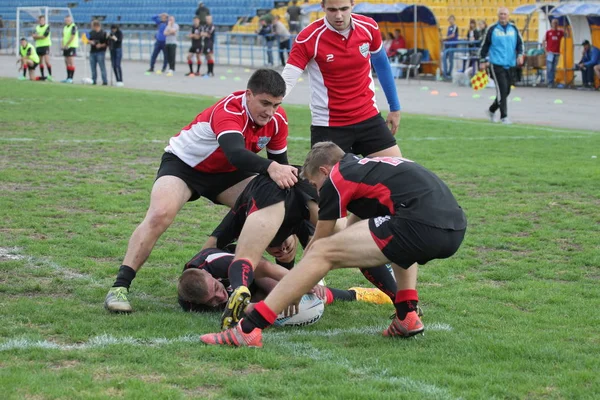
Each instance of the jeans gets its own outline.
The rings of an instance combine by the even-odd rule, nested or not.
[[[559,57],[559,54],[553,53],[548,53],[546,56],[546,64],[547,78],[547,82],[549,85],[554,84],[556,69]]]
[[[274,40],[266,40],[265,42],[267,58],[268,65],[273,65],[273,48]]]
[[[175,71],[175,66],[176,54],[177,44],[167,44],[166,47],[166,51],[167,59],[169,66],[170,71]]]
[[[156,41],[154,45],[153,54],[152,52],[150,63],[150,69],[154,70],[154,66],[159,53],[162,52],[164,61],[163,62],[163,68],[161,69],[165,70],[167,65],[167,60],[168,62],[165,49],[166,51],[166,45],[164,41]]]
[[[453,68],[455,52],[451,51],[447,51],[444,58],[443,63],[443,73],[445,77],[451,77]]]
[[[284,41],[279,43],[279,52],[281,64],[283,66],[285,66],[286,62],[285,58],[285,54],[286,52],[289,58],[290,40],[290,39]]]
[[[584,86],[586,86],[590,87],[594,85],[594,73],[593,66],[589,66],[591,67],[585,67],[585,69],[581,69],[582,75],[582,82]]]
[[[97,70],[96,66],[99,65],[100,67],[101,75],[103,84],[107,84],[107,78],[105,62],[105,51],[94,53],[90,53],[90,63],[93,83],[96,84],[97,82]]]
[[[122,54],[122,48],[115,48],[117,49],[112,49],[110,50],[111,58],[111,63],[116,79],[117,82],[122,82],[123,77],[122,74],[121,64]]]

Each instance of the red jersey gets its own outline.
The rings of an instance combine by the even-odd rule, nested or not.
[[[165,151],[172,153],[184,162],[197,170],[208,173],[217,173],[230,172],[237,169],[230,164],[218,143],[218,138],[224,134],[241,134],[245,139],[246,149],[257,153],[264,148],[271,154],[279,154],[287,151],[288,123],[284,109],[279,107],[272,119],[264,126],[260,126],[254,123],[247,108],[245,91],[239,91],[233,93],[200,113],[191,123],[170,139]]]
[[[402,36],[398,36],[400,37],[394,39],[391,44],[389,49],[388,50],[388,56],[392,56],[396,55],[397,51],[400,49],[406,49],[406,45],[405,40]]]
[[[356,124],[375,116],[379,113],[376,102],[374,81],[371,72],[370,54],[382,50],[382,40],[378,25],[372,18],[352,13],[349,33],[347,38],[331,26],[325,18],[315,21],[299,33],[292,48],[288,63],[302,70],[307,68],[310,80],[312,124],[316,126],[346,126]]]
[[[560,44],[561,40],[564,36],[564,30],[555,30],[551,29],[546,32],[546,51],[552,53],[560,53]]]

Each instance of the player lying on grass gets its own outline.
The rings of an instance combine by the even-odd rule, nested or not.
[[[232,290],[232,294],[223,312],[221,323],[222,329],[226,329],[238,322],[250,300],[251,294],[249,288],[254,279],[254,268],[260,261],[265,250],[269,247],[281,246],[291,235],[298,234],[305,237],[306,222],[312,220],[316,222],[318,213],[317,192],[307,181],[301,180],[291,189],[282,189],[266,175],[259,175],[250,182],[240,195],[231,211],[213,233],[204,247],[222,248],[237,239],[235,255],[228,269],[228,276]],[[396,283],[393,277],[384,264],[378,269],[373,269],[365,276],[392,299],[395,297]],[[284,246],[280,248],[289,251],[289,246]]]
[[[315,145],[309,153],[304,164],[303,174],[319,191],[319,218],[314,237],[300,263],[283,278],[264,301],[259,302],[238,325],[223,332],[202,335],[201,339],[204,343],[240,346],[262,347],[262,330],[273,324],[278,314],[291,303],[296,301],[332,269],[354,267],[358,264],[367,267],[392,262],[393,271],[408,267],[414,263],[424,264],[431,260],[450,257],[457,251],[465,235],[467,223],[465,214],[444,182],[432,172],[414,162],[400,157],[360,158],[352,154],[346,154],[333,142],[323,142]],[[409,294],[401,290],[395,296],[396,315],[390,326],[382,332],[385,337],[410,337],[425,330]],[[362,220],[333,235],[336,220],[345,216],[349,210]]]
[[[178,290],[178,301],[183,310],[200,312],[223,311],[232,292],[228,275],[229,266],[234,257],[232,253],[216,248],[208,248],[202,250],[185,265],[183,272],[179,279]],[[334,301],[361,301],[379,304],[391,303],[390,299],[378,289],[357,287],[343,290],[316,285],[308,292],[316,294],[325,304],[330,304]],[[288,272],[285,268],[262,258],[257,265],[254,274],[254,280],[249,289],[251,293],[251,301],[255,302],[263,299]]]

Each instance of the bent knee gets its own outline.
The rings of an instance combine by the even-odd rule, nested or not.
[[[163,231],[167,229],[173,221],[176,215],[176,214],[169,210],[163,209],[153,209],[149,210],[144,222],[153,230],[159,230]]]
[[[339,267],[343,259],[344,254],[343,250],[336,247],[330,238],[324,238],[316,241],[313,245],[310,251],[315,253],[326,265],[328,265],[330,270]]]

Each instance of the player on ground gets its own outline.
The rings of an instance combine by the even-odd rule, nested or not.
[[[395,84],[378,25],[374,20],[368,17],[352,13],[353,0],[323,0],[321,4],[326,16],[314,22],[302,30],[297,36],[282,76],[286,82],[286,96],[291,91],[304,70],[308,70],[311,92],[310,106],[312,115],[311,134],[311,146],[322,141],[332,141],[345,151],[370,157],[401,157],[401,152],[394,137],[400,121],[400,105]],[[370,66],[374,67],[386,97],[390,110],[385,121],[381,116],[375,100],[374,82]],[[415,265],[406,270],[402,270],[396,277],[400,289],[413,290],[415,294],[419,266]],[[349,223],[358,220],[351,215]]]
[[[207,15],[205,24],[201,25],[202,49],[202,53],[205,56],[207,64],[207,72],[206,76],[214,76],[214,59],[213,55],[214,49],[214,43],[215,27],[212,21],[212,15]]]
[[[67,72],[67,79],[60,81],[63,83],[73,83],[73,79],[75,71],[74,57],[76,56],[76,52],[79,43],[77,26],[73,22],[71,15],[64,17],[64,22],[62,42],[63,55],[65,59],[65,63]]]
[[[232,292],[228,275],[229,266],[234,258],[234,254],[215,248],[208,248],[201,251],[186,264],[178,283],[178,301],[183,310],[200,312],[209,311],[223,312]],[[385,297],[383,302],[380,290],[373,288],[363,288],[357,287],[344,290],[317,285],[311,290],[326,304],[330,304],[334,301],[361,301],[379,304],[390,303],[389,298]],[[249,289],[252,295],[253,302],[263,299],[288,272],[288,270],[263,258],[257,265],[255,272],[255,278]]]
[[[29,70],[29,76],[31,81],[37,80],[35,74],[35,69],[39,63],[40,59],[36,52],[34,47],[29,43],[25,37],[20,38],[20,45],[19,49],[21,58],[19,59],[23,73],[22,77],[19,77],[19,80],[26,80],[27,72]]]
[[[233,93],[202,112],[176,135],[170,139],[164,154],[152,189],[149,208],[143,221],[132,234],[125,257],[114,284],[105,298],[105,308],[112,312],[131,312],[132,308],[127,298],[128,289],[137,272],[149,256],[156,242],[171,224],[177,214],[186,202],[196,200],[201,197],[231,207],[244,188],[257,173],[266,173],[281,188],[291,188],[297,181],[297,168],[287,165],[287,141],[288,131],[286,113],[280,105],[285,92],[285,82],[275,70],[259,69],[249,79],[246,90]],[[256,155],[263,147],[267,149],[268,160]]]
[[[212,234],[204,247],[213,247],[222,248],[237,240],[235,255],[228,270],[228,276],[231,286],[232,294],[221,318],[221,328],[226,329],[238,322],[250,300],[251,294],[250,287],[254,279],[254,271],[268,247],[279,247],[286,250],[293,246],[285,243],[293,235],[298,235],[308,242],[310,236],[306,234],[306,223],[312,219],[316,223],[318,213],[317,200],[317,192],[305,180],[301,180],[292,188],[288,190],[280,189],[267,175],[260,175],[248,184],[237,200],[235,205]],[[365,276],[393,300],[396,290],[396,283],[386,266],[382,265],[372,273],[364,272]]]
[[[32,36],[35,41],[36,52],[40,59],[40,70],[41,78],[45,80],[44,65],[47,67],[48,71],[47,81],[53,81],[52,72],[52,67],[50,61],[50,55],[51,39],[50,26],[46,23],[45,16],[42,15],[38,17],[39,24],[35,28],[35,30]]]
[[[190,71],[185,75],[191,77],[200,75],[201,61],[202,44],[202,40],[200,26],[200,21],[199,17],[194,17],[191,32],[188,36],[191,40],[191,46],[188,52],[187,59],[188,66]],[[193,60],[195,54],[197,65],[196,72],[194,75],[193,68]]]
[[[360,158],[352,154],[346,154],[333,142],[324,142],[314,146],[306,158],[303,174],[319,191],[319,222],[316,233],[320,230],[324,232],[324,238],[313,242],[298,265],[286,275],[264,301],[258,303],[250,313],[236,326],[224,332],[202,335],[201,340],[208,344],[262,347],[262,329],[272,325],[277,315],[289,304],[297,300],[332,269],[353,267],[358,264],[368,267],[391,261],[395,273],[417,262],[423,265],[431,260],[450,257],[458,250],[466,231],[466,217],[448,187],[432,172],[412,161],[398,157]],[[416,312],[414,302],[406,299],[399,291],[395,299],[396,317],[382,335],[390,337],[408,337],[423,332],[424,328]],[[331,236],[336,220],[345,216],[348,210],[365,219]],[[222,340],[226,337],[232,338],[233,342]]]

